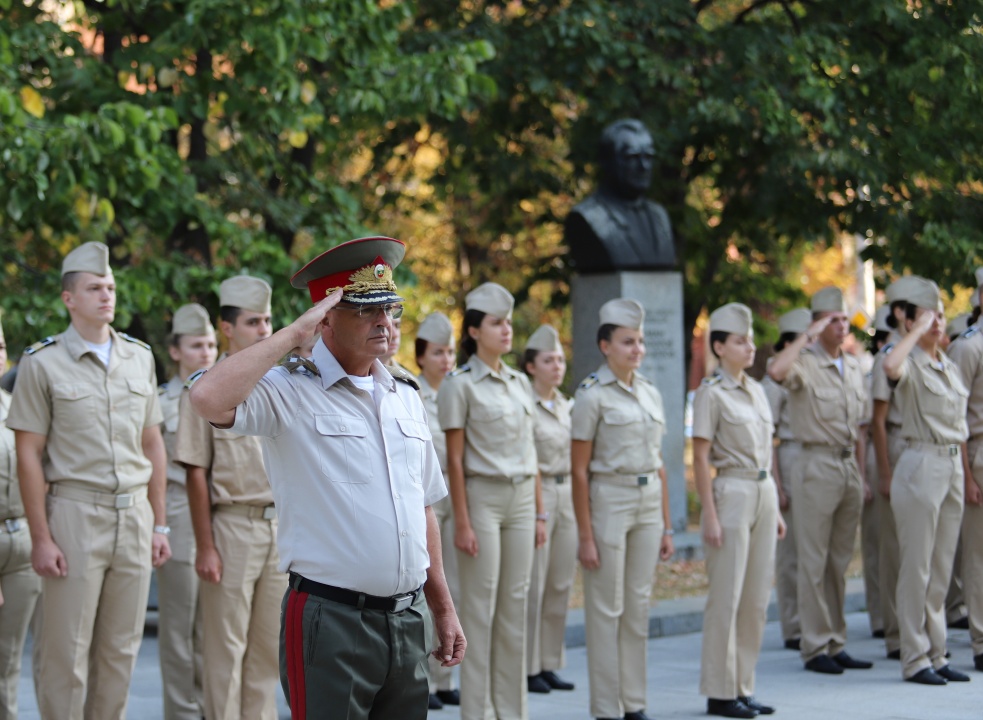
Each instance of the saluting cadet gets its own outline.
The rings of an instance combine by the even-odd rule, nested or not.
[[[456,346],[451,322],[443,313],[433,312],[420,323],[415,341],[415,357],[421,372],[417,379],[439,465],[446,485],[447,481],[447,454],[445,437],[439,422],[437,402],[438,391],[446,375],[455,367]],[[440,532],[444,574],[455,605],[459,604],[456,552],[454,548],[454,524],[451,499],[449,495],[431,505]],[[438,658],[431,655],[429,659],[430,694],[429,709],[439,709],[445,705],[460,705],[460,692],[455,688],[452,668],[444,666]]]
[[[287,577],[280,569],[276,545],[277,517],[259,439],[212,426],[194,411],[185,392],[181,404],[174,458],[187,468],[187,490],[196,543],[196,570],[202,582],[199,589],[203,644],[205,718],[209,720],[238,720],[242,718],[276,719],[276,694],[278,674],[278,620],[281,600],[287,586]],[[242,275],[225,280],[220,287],[220,330],[228,340],[228,352],[219,362],[271,335],[270,286],[259,278]]]
[[[180,401],[185,382],[191,374],[214,364],[217,352],[214,328],[204,307],[193,302],[180,307],[173,315],[169,354],[176,367],[176,374],[159,388],[159,400],[164,418],[162,429],[168,459],[166,503],[172,555],[171,560],[157,571],[159,616],[158,629],[158,645],[163,686],[164,720],[200,720],[203,712],[201,638],[201,626],[198,605],[199,580],[195,568],[195,545],[186,487],[186,469],[173,459],[179,419]]]
[[[857,359],[841,350],[850,327],[841,290],[827,286],[812,297],[813,322],[810,328],[775,357],[767,372],[789,390],[790,415],[794,434],[803,445],[799,467],[793,485],[801,495],[791,504],[796,530],[799,567],[798,598],[802,633],[800,653],[808,671],[840,675],[844,669],[870,669],[872,663],[855,659],[845,651],[846,625],[844,606],[845,576],[852,554],[863,501],[862,481],[856,458],[860,438],[859,427],[864,401],[863,374]]]
[[[789,416],[788,391],[766,374],[761,383],[769,402],[778,442],[774,455],[772,471],[778,489],[779,505],[786,527],[784,542],[778,543],[776,550],[776,590],[781,629],[785,648],[796,651],[800,650],[800,629],[797,594],[797,556],[794,521],[791,506],[795,492],[792,485],[802,446],[794,437]],[[786,313],[779,318],[779,339],[774,348],[777,354],[807,330],[812,321],[809,309],[799,308]]]
[[[555,672],[566,664],[564,642],[569,598],[576,568],[577,533],[572,501],[570,475],[570,400],[559,391],[566,372],[565,355],[557,332],[551,325],[542,325],[529,337],[523,357],[523,368],[531,380],[536,406],[534,436],[542,487],[542,517],[546,524],[546,541],[534,554],[527,624],[527,663],[529,692],[547,693],[552,690],[574,690],[574,684],[563,679]]]
[[[776,537],[784,538],[785,526],[778,509],[777,489],[771,477],[773,422],[770,408],[762,387],[745,373],[755,358],[751,310],[741,303],[731,303],[715,310],[709,319],[711,353],[719,360],[720,368],[700,384],[693,399],[693,468],[702,507],[701,526],[706,555],[709,589],[704,613],[700,692],[707,697],[707,714],[736,718],[752,718],[775,710],[753,699],[756,662],[760,652],[774,570]],[[711,463],[716,469],[716,476],[711,480]]]
[[[644,308],[634,300],[614,299],[601,306],[597,342],[606,362],[577,389],[572,414],[572,463],[573,499],[579,535],[578,556],[584,571],[585,624],[590,692],[590,713],[596,717],[646,720],[646,651],[650,598],[657,559],[667,560],[674,552],[665,472],[660,452],[666,423],[661,395],[656,387],[638,372],[645,350],[643,330]]]
[[[18,690],[22,656],[27,632],[41,589],[41,579],[31,566],[31,542],[18,483],[14,432],[6,426],[6,418],[10,407],[11,395],[5,390],[0,389],[0,717],[15,720],[18,714]],[[0,373],[6,369],[7,354],[3,328],[0,322]]]
[[[461,597],[460,617],[471,648],[468,662],[461,666],[461,719],[478,720],[489,717],[512,720],[528,717],[526,670],[526,613],[534,548],[545,541],[545,521],[536,520],[542,509],[533,428],[534,403],[528,377],[505,364],[501,356],[511,351],[513,297],[500,285],[486,282],[466,295],[461,348],[468,361],[445,379],[438,394],[439,419],[446,436]]]
[[[900,566],[897,589],[897,609],[901,638],[902,677],[920,684],[943,685],[948,681],[969,681],[968,676],[950,668],[946,656],[945,594],[950,578],[963,508],[964,479],[961,446],[967,439],[966,409],[968,393],[958,369],[938,347],[944,332],[944,315],[937,285],[921,278],[908,294],[905,321],[907,334],[884,360],[884,371],[901,398],[903,411],[901,432],[907,443],[892,476],[891,503],[899,531]]]
[[[33,544],[32,564],[43,580],[40,632],[33,640],[37,647],[37,692],[40,717],[52,720],[124,718],[130,679],[142,638],[152,566],[161,566],[170,555],[165,513],[166,455],[160,429],[161,418],[154,362],[149,346],[111,328],[115,313],[116,287],[106,245],[90,241],[70,252],[62,262],[62,298],[72,322],[65,332],[31,345],[21,362],[7,422],[16,435],[20,488]]]

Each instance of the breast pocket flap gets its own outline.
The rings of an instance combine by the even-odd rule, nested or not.
[[[345,416],[333,414],[315,415],[315,428],[321,434],[327,436],[338,436],[365,437],[367,433],[367,426],[363,418]]]
[[[405,436],[419,439],[425,441],[431,437],[428,427],[426,423],[407,418],[397,418],[397,422],[402,432]]]
[[[55,399],[62,400],[78,400],[92,396],[92,389],[88,384],[72,383],[59,383],[52,386],[52,394]]]

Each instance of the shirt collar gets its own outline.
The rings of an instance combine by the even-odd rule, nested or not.
[[[934,361],[928,353],[916,344],[911,351],[910,356],[915,364],[929,367],[935,370],[944,370],[948,369],[949,360],[943,351],[939,350],[939,362]]]
[[[820,342],[816,341],[810,347],[812,351],[817,357],[823,366],[835,366],[837,362],[843,360],[845,354],[841,347],[839,358],[833,358],[825,349]]]
[[[475,354],[471,355],[467,362],[474,381],[478,382],[486,376],[491,376],[496,377],[504,381],[510,380],[516,376],[517,372],[501,360],[499,372],[494,371]]]
[[[715,372],[721,379],[721,387],[728,389],[744,389],[746,386],[746,374],[742,373],[742,378],[739,380],[735,378],[721,368],[718,368]]]
[[[82,356],[92,351],[86,341],[75,328],[74,324],[70,324],[63,336],[66,347],[68,351],[75,361],[79,361]],[[110,326],[109,328],[110,338],[112,342],[111,350],[111,354],[117,354],[124,358],[132,357],[134,351],[128,342],[122,342],[116,331]]]
[[[165,395],[170,399],[174,399],[180,396],[184,388],[184,382],[175,374],[168,382],[166,386]]]
[[[348,374],[319,337],[312,351],[312,358],[320,373],[320,380],[323,388],[327,390],[342,379],[348,379]],[[376,382],[386,390],[395,391],[395,380],[379,359],[374,359],[369,372]]]

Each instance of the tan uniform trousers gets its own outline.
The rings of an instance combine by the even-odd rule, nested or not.
[[[960,453],[948,454],[945,446],[920,446],[907,448],[902,454],[893,474],[891,501],[899,531],[900,567],[897,588],[897,611],[901,637],[902,676],[908,678],[930,666],[937,669],[947,664],[945,656],[946,630],[944,603],[950,579],[963,509],[963,471]]]
[[[754,695],[755,669],[761,647],[774,572],[778,517],[778,503],[774,484],[770,478],[755,480],[733,476],[724,470],[713,480],[713,494],[723,536],[722,546],[718,548],[704,546],[709,584],[703,623],[700,693],[709,698],[726,699]]]
[[[122,509],[51,495],[46,498],[50,533],[67,560],[68,577],[43,579],[40,603],[43,618],[37,643],[39,714],[46,720],[111,720],[125,717],[130,680],[143,634],[151,574],[153,515],[144,487],[132,493],[139,497],[133,506]],[[107,497],[103,493],[91,493],[93,499]]]
[[[209,720],[236,720],[248,718],[276,720],[276,692],[279,680],[279,636],[280,604],[288,585],[287,575],[277,570],[276,521],[246,517],[217,509],[212,515],[212,529],[216,547],[222,559],[221,583],[201,582],[199,599],[202,624],[204,675],[205,717]]]
[[[854,456],[843,457],[840,448],[804,445],[796,480],[793,507],[799,565],[798,586],[799,613],[802,632],[800,650],[802,660],[807,661],[821,654],[835,655],[843,649],[846,639],[846,624],[844,608],[845,574],[852,555],[863,502],[861,482]]]
[[[532,479],[514,484],[504,481],[466,478],[466,487],[469,516],[478,544],[477,558],[458,552],[458,566],[461,600],[459,615],[470,650],[466,660],[461,666],[461,720],[515,720],[528,718],[526,668],[526,611],[535,538],[535,483]]]
[[[883,614],[880,587],[879,550],[880,540],[880,505],[873,496],[870,501],[864,501],[861,519],[861,549],[866,608],[868,612],[870,629],[872,633],[883,630]],[[865,476],[874,496],[878,493],[876,454],[872,442],[867,442]]]
[[[19,529],[10,531],[11,524],[0,523],[0,584],[4,597],[4,603],[0,608],[0,718],[13,718],[17,716],[18,704],[17,700],[22,656],[27,632],[41,589],[41,578],[34,572],[31,562],[31,539],[25,519],[20,519]]]
[[[432,505],[441,537],[441,543],[444,574],[455,606],[458,606],[460,601],[457,565],[457,553],[454,546],[454,531],[453,508],[451,498],[448,496]],[[452,690],[454,686],[452,668],[445,668],[430,654],[428,660],[430,692],[434,693],[439,690]],[[439,646],[439,639],[434,635],[434,647]]]
[[[801,452],[801,446],[797,441],[781,441],[778,450],[778,461],[785,494],[790,503],[789,510],[783,514],[787,529],[785,539],[776,546],[776,591],[783,640],[799,639],[801,633],[798,608],[797,589],[798,562],[796,544],[794,514],[791,509],[794,504],[794,485],[793,481]]]
[[[585,627],[590,691],[590,713],[596,717],[621,717],[627,712],[636,712],[646,707],[646,648],[648,635],[650,600],[663,529],[661,486],[657,475],[652,475],[647,485],[620,485],[594,479],[590,483],[591,520],[600,563],[598,570],[584,572]]]
[[[881,618],[885,636],[885,647],[888,654],[900,650],[901,643],[896,606],[896,593],[900,561],[897,529],[890,499],[885,497],[879,491],[874,495],[878,504],[880,531],[879,558],[879,571],[882,614]],[[906,445],[906,441],[900,435],[900,428],[889,428],[887,438],[889,462],[893,472]]]
[[[962,541],[957,543],[952,574],[945,601],[945,612],[947,624],[954,624],[967,616],[967,608],[965,599],[964,584],[962,576]]]
[[[544,477],[542,481],[543,508],[549,515],[546,525],[546,543],[534,552],[527,617],[527,675],[537,675],[544,670],[556,670],[565,666],[565,632],[569,598],[575,572],[578,542],[576,521],[573,509],[570,476],[561,476],[563,483],[557,483],[555,477]]]
[[[983,506],[965,504],[961,533],[963,550],[961,567],[964,580],[964,595],[968,613],[973,656],[983,654]],[[968,443],[968,451],[974,478],[977,483],[983,483],[983,442],[975,440]]]
[[[167,523],[171,529],[170,542],[173,557],[157,570],[159,619],[158,630],[159,656],[163,686],[164,720],[201,720],[203,706],[201,640],[201,624],[198,609],[199,579],[195,569],[194,538],[186,489],[181,484],[168,482],[166,493]]]

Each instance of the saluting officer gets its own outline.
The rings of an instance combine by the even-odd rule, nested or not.
[[[945,594],[950,580],[963,506],[964,479],[961,446],[967,439],[966,406],[969,393],[955,364],[937,347],[944,332],[944,315],[938,287],[932,282],[921,278],[908,295],[905,322],[908,333],[884,360],[884,371],[901,398],[903,411],[901,432],[907,443],[893,472],[891,502],[899,530],[900,566],[897,589],[897,609],[901,638],[902,677],[920,684],[942,685],[949,681],[969,681],[968,676],[950,668],[946,656]]]
[[[798,566],[794,520],[791,506],[795,492],[792,485],[802,446],[794,436],[789,415],[788,391],[766,374],[762,381],[762,386],[769,402],[778,442],[775,450],[772,471],[778,489],[779,505],[786,527],[784,541],[776,545],[776,590],[781,629],[785,648],[798,651],[800,647],[800,628],[797,593]],[[782,315],[778,322],[780,335],[774,349],[777,354],[808,329],[811,322],[811,314],[808,309],[798,308]]]
[[[191,374],[214,364],[217,354],[215,332],[206,309],[199,304],[191,303],[180,307],[174,314],[168,351],[176,367],[176,374],[159,388],[159,400],[164,418],[162,429],[168,459],[166,503],[172,559],[157,571],[159,616],[158,642],[163,688],[164,720],[200,720],[203,712],[201,640],[201,628],[198,600],[199,580],[195,568],[195,545],[186,485],[186,469],[173,458],[179,419],[180,400],[185,382]]]
[[[862,481],[856,459],[864,398],[863,373],[857,359],[840,348],[850,329],[842,292],[836,287],[825,287],[812,297],[813,322],[809,329],[777,355],[767,372],[789,390],[790,413],[794,434],[802,444],[800,464],[793,485],[800,495],[792,504],[796,532],[799,567],[798,599],[802,633],[800,653],[807,670],[829,674],[841,674],[843,670],[872,668],[872,663],[855,659],[845,651],[846,625],[844,606],[846,569],[851,559],[863,501]]]
[[[62,298],[72,322],[65,332],[31,345],[21,362],[7,423],[16,433],[19,481],[33,544],[32,564],[43,580],[37,660],[38,701],[41,717],[56,720],[122,718],[125,714],[129,683],[142,637],[152,565],[159,566],[170,556],[165,513],[166,455],[160,429],[161,419],[154,362],[149,346],[111,328],[115,312],[116,288],[106,245],[90,241],[70,252],[62,262]]]
[[[522,361],[524,370],[531,379],[536,406],[534,435],[542,488],[542,504],[546,527],[546,541],[534,554],[527,624],[527,659],[528,687],[531,692],[545,693],[554,690],[573,690],[575,685],[558,676],[556,671],[565,665],[564,639],[569,598],[576,568],[577,533],[571,493],[570,464],[571,401],[558,390],[566,373],[566,359],[557,331],[551,325],[542,325],[529,337]]]
[[[280,602],[287,587],[287,575],[279,569],[276,544],[277,516],[264,462],[261,439],[214,427],[197,414],[183,393],[174,457],[187,468],[187,489],[196,543],[196,569],[202,582],[199,588],[203,635],[205,717],[209,720],[237,720],[241,718],[276,718]],[[220,287],[220,329],[229,341],[228,351],[219,362],[271,335],[270,286],[259,278],[242,275],[225,280]]]
[[[660,451],[666,423],[661,395],[656,387],[638,372],[645,350],[643,330],[644,308],[634,300],[614,299],[601,306],[597,341],[606,361],[578,387],[573,408],[571,454],[574,504],[579,536],[578,556],[584,569],[585,624],[590,692],[590,711],[595,717],[646,720],[646,651],[650,598],[657,559],[667,560],[674,552],[665,472]]]

